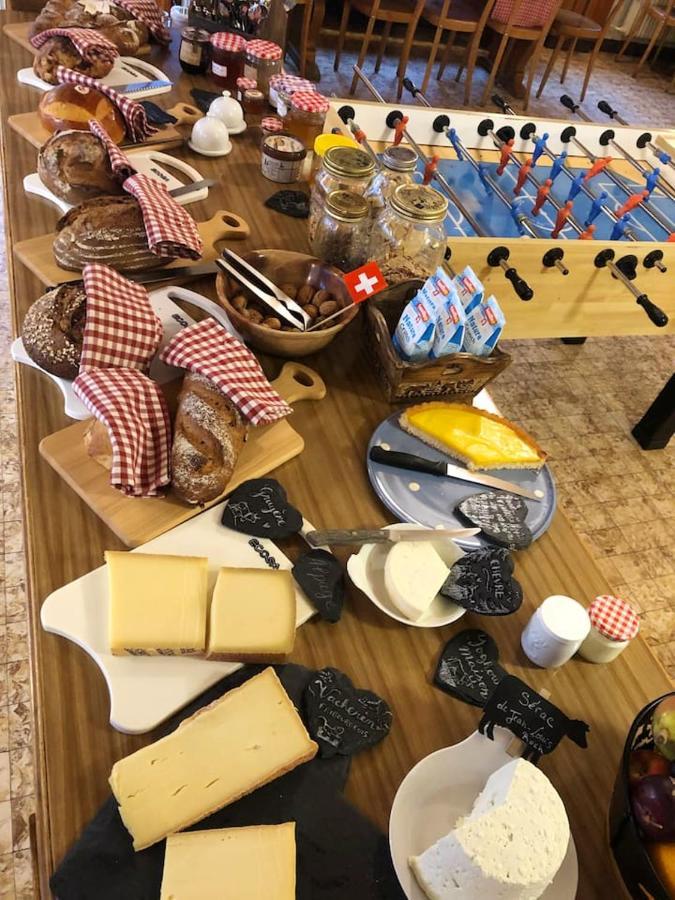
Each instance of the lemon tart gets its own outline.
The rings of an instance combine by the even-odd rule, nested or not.
[[[546,460],[546,454],[527,433],[506,419],[486,411],[464,404],[445,402],[431,402],[410,407],[401,414],[399,421],[404,430],[445,453],[464,462],[470,470],[513,468],[540,468]]]

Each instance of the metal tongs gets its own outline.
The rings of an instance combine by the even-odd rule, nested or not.
[[[274,311],[281,319],[304,332],[311,322],[310,316],[297,303],[251,265],[231,250],[225,248],[222,252],[222,258],[217,259],[216,263],[220,269],[228,273]]]

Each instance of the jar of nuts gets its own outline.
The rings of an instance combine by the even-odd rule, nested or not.
[[[338,190],[352,191],[362,196],[370,183],[375,172],[375,163],[371,155],[358,147],[336,146],[330,148],[323,157],[321,166],[314,180],[310,197],[310,211],[308,224],[310,244],[312,244],[318,222],[322,215],[326,197],[331,191]]]
[[[372,180],[365,193],[365,198],[370,203],[372,217],[375,217],[381,213],[394,190],[400,184],[413,184],[418,158],[413,148],[400,145],[387,147],[381,156],[382,167]]]
[[[348,272],[364,264],[369,257],[370,233],[371,224],[370,215],[370,207],[365,199],[352,191],[342,190],[334,190],[327,195],[322,215],[318,219],[311,245],[312,253],[323,261],[334,265],[343,271]]]
[[[447,242],[444,223],[448,208],[448,200],[432,187],[416,184],[402,184],[395,188],[385,208],[372,226],[371,256],[379,265],[386,280],[391,284],[415,278],[425,279],[434,273],[443,260]]]

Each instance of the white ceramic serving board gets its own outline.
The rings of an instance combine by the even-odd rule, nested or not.
[[[50,594],[41,607],[41,624],[46,631],[60,635],[78,644],[94,659],[104,675],[110,694],[110,724],[123,733],[144,733],[154,728],[220,679],[239,668],[242,664],[211,661],[199,658],[162,656],[114,656],[109,652],[108,631],[108,592],[107,569],[104,565]],[[217,505],[131,552],[207,556],[209,560],[209,592],[213,589],[219,567],[228,566],[265,568],[266,563],[253,546],[264,548],[282,569],[292,569],[292,564],[271,541],[251,537],[226,528],[219,523],[225,503]],[[316,611],[296,585],[297,626],[306,622]]]
[[[225,311],[212,301],[195,292],[179,286],[169,286],[150,293],[149,299],[155,311],[162,321],[164,328],[164,336],[157,355],[150,369],[150,376],[161,385],[180,376],[180,370],[165,365],[159,358],[159,353],[180,329],[194,323],[193,319],[173,301],[177,299],[185,301],[203,310],[214,318],[243,343],[243,339],[235,329]],[[45,372],[29,356],[24,348],[22,337],[17,337],[11,346],[11,355],[13,360],[33,367],[41,371],[56,383],[64,397],[64,409],[67,416],[77,420],[90,418],[91,414],[74,392],[71,381]]]
[[[127,155],[138,172],[163,183],[169,191],[185,185],[203,180],[203,176],[193,167],[181,160],[154,149],[129,151]],[[23,184],[25,193],[39,196],[54,204],[63,214],[67,213],[74,205],[56,196],[42,181],[36,172],[24,177]],[[208,187],[202,187],[176,197],[176,202],[182,206],[206,199],[208,195]],[[185,176],[182,180],[173,173],[177,172]]]
[[[114,88],[118,85],[160,80],[170,82],[170,78],[159,69],[146,61],[133,57],[118,57],[111,71],[104,77],[100,79],[101,83]],[[21,84],[32,87],[44,92],[52,89],[54,85],[48,83],[37,76],[32,67],[22,68],[17,73],[17,79]],[[172,83],[162,87],[155,87],[124,94],[136,100],[169,92],[172,88]]]
[[[451,830],[459,818],[467,815],[491,774],[514,758],[507,753],[507,748],[514,739],[512,732],[495,726],[493,741],[476,731],[461,743],[437,751],[422,759],[406,776],[399,787],[391,809],[389,828],[389,839],[392,858],[397,877],[408,900],[426,900],[425,894],[418,885],[408,861],[411,855],[418,855]],[[578,862],[573,837],[570,837],[567,853],[556,876],[542,896],[542,900],[575,900],[578,881]]]

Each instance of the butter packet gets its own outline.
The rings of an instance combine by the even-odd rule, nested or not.
[[[443,268],[439,267],[436,273],[427,280],[422,291],[434,311],[435,321],[435,332],[433,344],[429,355],[433,360],[460,351],[464,338],[466,315],[452,280]]]
[[[425,294],[423,287],[407,304],[402,313],[392,339],[394,347],[401,358],[408,361],[417,362],[428,358],[433,345],[436,327],[436,321],[434,308]]]
[[[467,352],[480,356],[488,356],[496,346],[505,325],[505,317],[495,297],[491,295],[472,310],[466,317],[466,325],[463,349]]]
[[[471,267],[467,266],[463,271],[455,276],[454,280],[454,284],[463,307],[467,315],[476,307],[483,302],[484,296],[484,287]]]

